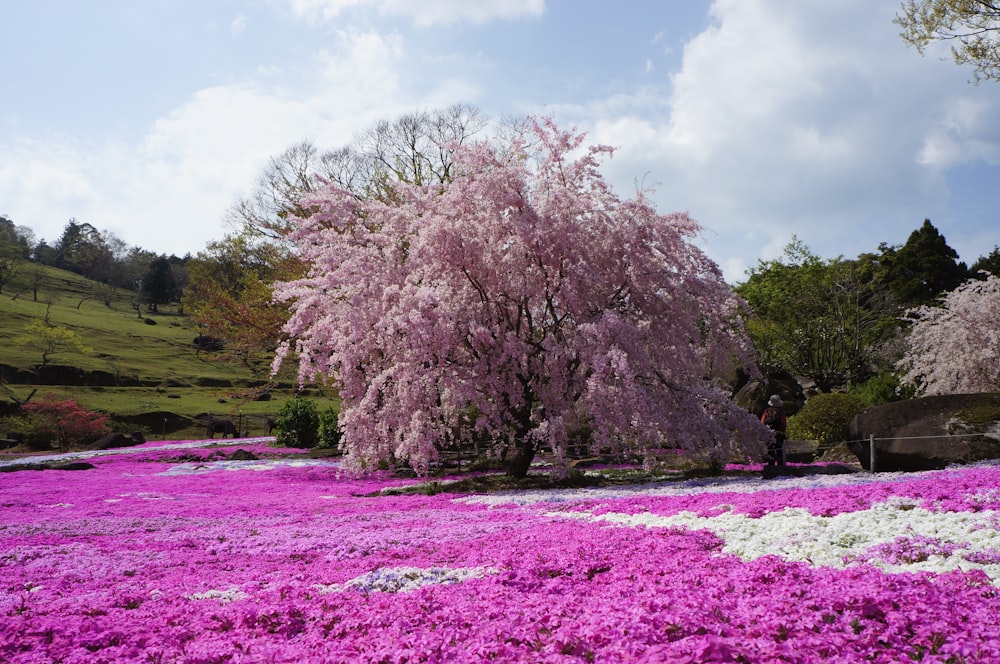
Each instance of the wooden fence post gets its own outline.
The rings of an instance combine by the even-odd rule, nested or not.
[[[875,439],[874,434],[870,434],[870,472],[875,473],[876,471],[876,462]]]

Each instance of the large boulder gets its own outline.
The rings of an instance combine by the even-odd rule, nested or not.
[[[933,396],[890,403],[868,409],[857,415],[850,424],[848,446],[865,469],[871,470],[871,439],[874,438],[876,472],[929,470],[942,468],[949,464],[1000,458],[1000,392]]]

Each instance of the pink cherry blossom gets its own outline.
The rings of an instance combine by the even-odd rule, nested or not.
[[[277,356],[276,367],[291,353],[298,355],[300,380],[333,382],[343,401],[340,419],[349,466],[362,471],[390,459],[407,459],[419,472],[427,472],[441,448],[475,436],[488,439],[498,451],[510,449],[512,474],[524,475],[535,452],[545,446],[561,458],[572,430],[588,427],[598,448],[646,450],[680,448],[724,461],[735,455],[760,455],[766,433],[754,417],[736,406],[718,380],[739,367],[755,372],[740,314],[741,303],[722,278],[720,270],[693,242],[701,228],[684,213],[659,214],[641,191],[631,201],[616,197],[599,173],[600,158],[612,152],[607,146],[584,147],[582,134],[561,131],[544,119],[507,146],[483,143],[454,148],[455,179],[444,185],[395,184],[384,199],[363,199],[331,185],[302,202],[313,214],[293,221],[296,229],[289,238],[311,269],[305,278],[276,285],[275,297],[290,304],[293,314],[285,329],[289,337]]]

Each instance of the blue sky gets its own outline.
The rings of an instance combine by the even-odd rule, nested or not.
[[[421,0],[0,0],[0,213],[53,242],[71,217],[158,253],[195,253],[225,234],[224,213],[250,187],[269,159],[304,138],[323,148],[339,148],[377,120],[466,102],[492,117],[544,113],[587,132],[590,141],[619,148],[604,170],[620,195],[630,196],[638,179],[656,187],[654,199],[662,213],[685,209],[706,228],[700,243],[733,282],[759,260],[777,257],[794,234],[825,258],[874,250],[881,241],[899,245],[928,217],[969,264],[1000,242],[1000,83],[968,84],[970,72],[951,63],[945,46],[922,57],[899,40],[892,0]]]

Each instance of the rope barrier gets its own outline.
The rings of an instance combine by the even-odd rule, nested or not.
[[[887,440],[910,440],[933,439],[944,439],[978,437],[995,437],[1000,440],[1000,432],[985,432],[982,433],[947,434],[934,436],[913,436],[903,437],[897,436],[877,438],[872,439],[876,441]],[[847,443],[860,443],[869,442],[870,438],[857,440],[845,441]]]
[[[843,444],[850,445],[867,443],[869,447],[869,471],[874,473],[876,469],[877,458],[875,441],[904,440],[941,440],[964,439],[975,437],[991,438],[1000,442],[1000,432],[992,432],[949,434],[926,436],[906,436],[882,437],[876,438],[873,433],[868,439],[856,439],[834,444],[822,445],[818,443],[813,450],[813,454],[818,454],[822,451],[836,448]]]

